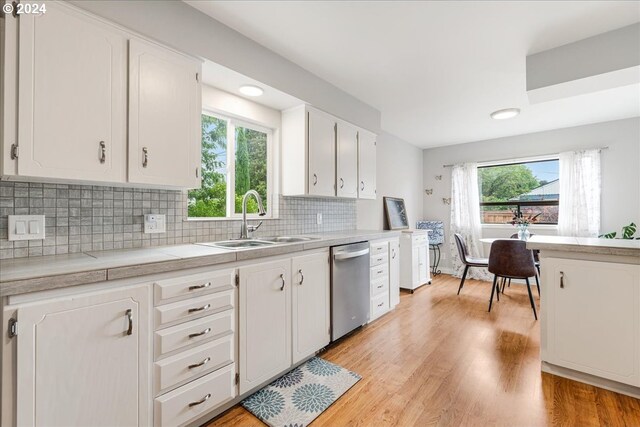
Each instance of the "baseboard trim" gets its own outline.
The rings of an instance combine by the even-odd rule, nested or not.
[[[544,372],[587,384],[604,389],[640,399],[640,388],[595,376],[585,373],[562,367],[543,361],[541,367],[542,372]]]

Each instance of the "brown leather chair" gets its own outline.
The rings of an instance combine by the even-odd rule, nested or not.
[[[488,267],[489,263],[487,258],[477,258],[469,256],[468,250],[464,241],[464,238],[459,233],[455,233],[454,236],[460,259],[465,266],[457,294],[459,295],[463,287],[466,277],[468,271],[470,267]]]
[[[490,302],[488,311],[491,311],[494,293],[497,287],[498,295],[498,301],[500,290],[497,281],[499,277],[509,279],[523,279],[526,281],[529,298],[535,319],[537,320],[537,314],[533,297],[530,286],[529,277],[536,276],[537,272],[534,259],[533,252],[526,248],[526,242],[520,240],[510,239],[495,240],[491,246],[488,269],[494,276]]]

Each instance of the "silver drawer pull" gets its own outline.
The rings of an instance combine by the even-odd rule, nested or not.
[[[203,306],[198,308],[194,308],[188,309],[188,313],[192,313],[201,311],[209,309],[212,306],[209,304],[207,304]]]
[[[189,334],[189,338],[193,338],[204,335],[209,334],[207,333],[211,332],[211,328],[206,328],[205,330],[198,333],[195,333]]]
[[[379,289],[383,288],[383,285],[378,285],[377,288]]]
[[[208,394],[198,401],[189,403],[188,406],[191,407],[199,405],[205,402],[211,398],[211,394],[209,392]]]
[[[378,270],[377,272],[378,274],[382,274],[383,272],[383,270]]]
[[[381,307],[385,304],[383,303],[381,303],[377,305],[377,307]]]
[[[190,291],[202,289],[207,288],[211,285],[211,282],[208,282],[201,285],[199,285],[189,286],[188,290]]]
[[[203,366],[204,365],[208,363],[211,359],[210,357],[205,358],[205,359],[198,363],[194,364],[188,366],[188,369],[192,369]]]

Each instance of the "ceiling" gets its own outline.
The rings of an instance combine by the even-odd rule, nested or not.
[[[381,111],[383,129],[415,145],[426,148],[632,117],[640,115],[640,92],[637,85],[532,105],[528,102],[525,85],[525,60],[526,56],[640,21],[640,1],[488,1],[484,2],[402,1],[188,1],[193,6]],[[496,121],[489,118],[491,111],[516,106],[523,111],[515,119]]]

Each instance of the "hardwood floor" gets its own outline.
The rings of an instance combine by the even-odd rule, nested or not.
[[[443,274],[436,278],[431,286],[422,287],[413,294],[402,293],[400,304],[394,311],[328,348],[321,357],[361,374],[364,378],[315,420],[312,426],[615,426],[640,426],[640,400],[540,372],[539,343],[539,322],[534,321],[525,286],[512,285],[488,313],[490,283],[468,280],[460,296],[456,296],[459,280]],[[208,426],[259,426],[264,425],[240,406],[235,406],[213,421]]]

